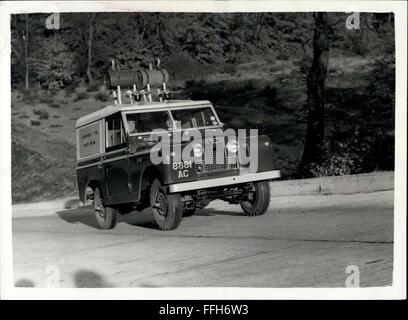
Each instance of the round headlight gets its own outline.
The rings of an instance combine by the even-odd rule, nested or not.
[[[226,147],[229,153],[237,153],[238,151],[238,142],[236,140],[232,140],[227,143]]]
[[[201,157],[203,153],[203,149],[201,144],[195,144],[193,148],[194,156],[197,157]]]

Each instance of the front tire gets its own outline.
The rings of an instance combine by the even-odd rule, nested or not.
[[[258,216],[264,214],[267,210],[269,206],[270,200],[270,192],[269,183],[266,181],[262,181],[254,183],[252,192],[250,192],[247,198],[241,201],[241,206],[243,210],[247,216]]]
[[[153,217],[159,229],[166,231],[176,229],[180,223],[183,217],[183,207],[181,197],[179,194],[168,194],[166,188],[162,186],[159,180],[155,179],[152,184],[150,190],[150,203],[152,210]]]
[[[110,207],[104,205],[100,190],[99,188],[96,188],[94,192],[94,198],[93,202],[95,213],[95,217],[99,227],[102,229],[112,229],[116,226],[117,222],[117,217],[118,213],[117,209]]]

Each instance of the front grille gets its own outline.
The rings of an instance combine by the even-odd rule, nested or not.
[[[224,137],[222,136],[220,137],[213,137],[210,139],[206,139],[203,144],[203,155],[201,159],[196,160],[197,172],[198,176],[208,176],[217,174],[217,173],[229,170],[233,170],[238,168],[238,159],[236,155],[231,156],[227,156],[227,152],[225,148]]]

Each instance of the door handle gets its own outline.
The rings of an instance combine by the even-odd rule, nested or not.
[[[103,162],[101,162],[105,159],[104,158],[100,158],[100,159],[97,166],[99,168],[97,169],[102,169],[103,167]]]

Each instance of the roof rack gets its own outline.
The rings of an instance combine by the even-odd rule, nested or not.
[[[154,69],[152,63],[149,63],[149,69],[144,69],[140,68],[135,70],[120,70],[120,67],[116,67],[115,61],[111,59],[111,70],[107,73],[106,82],[108,88],[112,90],[112,94],[114,98],[115,104],[122,105],[122,90],[125,90],[131,104],[138,102],[146,103],[155,101],[162,102],[170,99],[170,92],[167,88],[167,84],[169,81],[169,75],[166,69],[160,68],[160,59],[156,59],[155,67]]]

